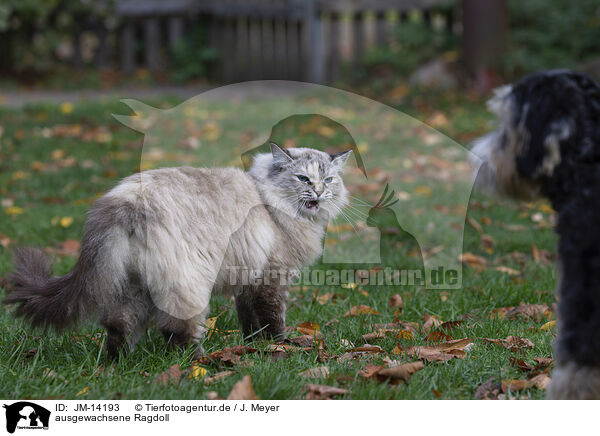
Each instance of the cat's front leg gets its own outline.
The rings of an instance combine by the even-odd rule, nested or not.
[[[236,306],[244,337],[251,340],[258,337],[269,338],[280,340],[285,338],[285,327],[286,305],[289,289],[287,285],[261,284],[260,285],[244,287],[242,291],[236,296]]]

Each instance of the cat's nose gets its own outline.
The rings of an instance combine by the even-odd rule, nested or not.
[[[320,197],[324,191],[324,187],[323,184],[315,184],[314,191],[317,195],[317,197]]]

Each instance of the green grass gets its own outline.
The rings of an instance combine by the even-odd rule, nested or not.
[[[352,391],[344,398],[361,399],[437,399],[436,391],[445,399],[472,399],[476,388],[489,379],[525,379],[525,375],[510,365],[511,351],[485,342],[481,338],[504,338],[511,335],[529,338],[536,346],[518,355],[526,360],[551,355],[554,331],[539,330],[547,320],[509,320],[491,316],[495,309],[527,303],[554,303],[555,267],[534,262],[530,246],[554,253],[555,238],[550,226],[534,223],[531,217],[540,211],[546,224],[552,215],[545,203],[521,204],[474,195],[469,203],[468,216],[482,225],[484,233],[496,242],[492,253],[483,251],[480,234],[471,224],[465,227],[463,251],[485,257],[489,267],[481,272],[465,265],[462,289],[445,292],[418,287],[362,286],[369,296],[348,288],[320,286],[319,293],[335,292],[337,298],[321,305],[314,297],[315,287],[305,286],[294,289],[290,296],[287,325],[294,327],[307,320],[320,324],[329,355],[342,355],[347,348],[345,340],[361,346],[362,335],[372,331],[368,324],[394,322],[395,314],[387,305],[389,297],[399,292],[405,300],[401,320],[423,324],[423,316],[430,313],[445,321],[463,319],[463,323],[450,332],[453,338],[473,337],[474,342],[465,359],[455,359],[445,363],[425,362],[425,368],[412,376],[408,385],[394,386],[363,378],[359,371],[369,363],[380,363],[383,357],[411,361],[410,357],[391,353],[398,344],[405,348],[425,344],[425,332],[420,332],[411,339],[386,338],[376,342],[387,352],[342,363],[334,359],[320,364],[316,351],[294,352],[282,359],[273,359],[266,342],[255,343],[260,352],[243,357],[244,364],[232,368],[236,373],[210,386],[185,378],[177,385],[156,384],[156,376],[176,363],[184,370],[192,365],[192,351],[169,351],[160,334],[150,328],[135,350],[114,364],[107,361],[101,347],[104,338],[101,326],[92,323],[61,334],[34,329],[11,316],[11,308],[0,308],[0,396],[12,398],[57,398],[120,399],[157,398],[190,399],[205,398],[208,391],[216,391],[223,398],[243,375],[250,374],[255,391],[261,399],[299,399],[307,382],[335,385]],[[88,103],[76,105],[72,113],[65,113],[57,106],[34,106],[0,112],[0,125],[5,129],[0,140],[0,199],[5,200],[0,211],[0,241],[10,238],[10,247],[18,244],[48,247],[55,252],[64,240],[80,240],[86,213],[93,199],[139,168],[142,135],[119,124],[110,115],[128,111],[121,103]],[[481,100],[457,96],[422,95],[409,94],[398,106],[418,119],[429,120],[434,108],[444,113],[450,121],[439,128],[454,139],[466,140],[484,131],[489,118]],[[211,300],[211,317],[220,314],[216,326],[221,331],[239,329],[232,299],[216,296]],[[100,127],[108,130],[110,137],[94,138],[84,135],[69,138],[47,133],[56,125],[79,125],[85,133]],[[241,335],[216,332],[203,345],[208,353],[242,343]],[[328,365],[331,376],[321,380],[307,380],[297,375],[307,368]],[[55,274],[64,274],[74,265],[74,257],[53,255]],[[381,314],[343,318],[344,313],[355,305],[366,304]],[[0,278],[11,270],[10,251],[0,245]],[[543,398],[544,392],[534,388],[519,392],[507,393],[507,397]],[[430,203],[452,206],[453,196],[433,191]],[[388,263],[403,262],[407,251],[400,249],[383,254]],[[494,269],[502,265],[522,272],[518,277]],[[223,102],[222,112],[241,110],[236,104]],[[224,370],[215,365],[207,365],[208,376]],[[423,181],[418,179],[406,183],[409,193]],[[59,222],[61,217],[73,217],[73,223],[65,227]],[[223,136],[236,126],[223,121]],[[220,149],[206,147],[218,161]],[[176,101],[167,98],[159,103],[167,107]],[[419,144],[408,145],[408,150],[419,150]],[[521,262],[510,253],[522,253]],[[335,317],[340,321],[325,326]]]

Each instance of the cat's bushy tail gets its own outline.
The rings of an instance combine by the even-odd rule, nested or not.
[[[64,276],[56,277],[51,277],[51,264],[41,249],[25,247],[14,251],[14,272],[7,278],[8,288],[8,294],[2,303],[7,304],[17,304],[16,315],[26,318],[33,326],[51,327],[60,330],[76,324],[91,308],[91,303],[88,292],[89,283],[86,283],[87,272],[85,264],[79,261],[71,271]]]

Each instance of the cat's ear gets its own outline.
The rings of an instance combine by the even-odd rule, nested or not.
[[[330,154],[331,161],[333,166],[340,170],[344,167],[348,159],[352,153],[352,150],[349,150],[334,154]]]
[[[281,165],[286,164],[293,161],[293,159],[287,151],[280,147],[274,142],[270,142],[270,146],[273,159],[273,163],[277,165]]]

